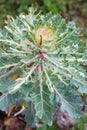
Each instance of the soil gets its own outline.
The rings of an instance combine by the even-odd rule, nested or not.
[[[30,128],[29,124],[28,126],[27,123],[25,121],[24,116],[21,115],[21,114],[15,117],[14,115],[7,116],[9,115],[5,113],[7,112],[3,111],[0,110],[0,130],[36,130],[36,128]]]

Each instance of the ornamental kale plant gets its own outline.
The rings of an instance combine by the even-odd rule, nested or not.
[[[7,22],[6,20],[6,26],[0,30],[0,90],[1,94],[0,99],[0,109],[5,110],[11,105],[15,104],[23,106],[25,109],[23,113],[27,122],[32,125],[36,125],[40,119],[47,124],[52,124],[54,112],[55,112],[55,106],[59,103],[61,103],[61,111],[67,111],[71,117],[77,118],[81,116],[83,112],[81,112],[83,104],[81,97],[84,93],[87,93],[87,74],[83,66],[87,64],[87,50],[82,51],[80,47],[81,42],[79,38],[80,34],[80,30],[76,27],[74,22],[69,22],[67,25],[65,20],[59,15],[53,15],[49,13],[45,15],[42,15],[36,11],[31,7],[27,15],[21,14],[15,19],[11,17]]]

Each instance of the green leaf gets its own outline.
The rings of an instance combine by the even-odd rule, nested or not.
[[[46,123],[48,122],[48,124],[52,123],[52,115],[53,111],[52,104],[50,101],[50,96],[49,98],[50,94],[50,93],[47,87],[47,86],[44,85],[44,87],[43,85],[41,89],[40,87],[42,86],[35,85],[34,89],[33,87],[34,91],[34,92],[31,93],[33,94],[30,94],[33,101],[35,105],[36,115],[37,117],[41,119]]]
[[[13,94],[9,94],[7,93],[0,96],[0,108],[1,110],[5,110],[6,111],[10,106],[11,105],[16,104],[16,101],[20,100],[22,98],[20,94],[21,93],[16,92],[18,93]]]
[[[63,111],[67,111],[71,117],[75,118],[79,117],[78,118],[82,116],[82,114],[81,110],[83,105],[81,97],[79,97],[79,95],[74,91],[76,90],[73,90],[69,85],[69,88],[65,87],[62,83],[61,86],[59,84],[56,90],[56,93],[59,98],[62,105],[61,104],[61,108]],[[58,95],[58,93],[61,93],[61,96]]]
[[[10,92],[11,89],[13,89],[16,83],[16,79],[20,77],[21,74],[22,76],[22,71],[19,69],[15,70],[17,69],[13,70],[11,70],[2,74],[0,77],[0,92],[5,93],[6,92]]]
[[[34,103],[32,102],[28,102],[27,105],[28,105],[24,112],[22,113],[25,115],[25,119],[28,124],[32,127],[35,127],[37,120],[36,116],[35,118],[35,114]]]
[[[55,93],[54,95],[52,94],[53,96],[50,97],[54,99],[54,102],[56,102],[56,104],[60,102],[62,105],[61,104],[61,108],[63,111],[67,111],[71,117],[75,117],[76,118],[82,116],[82,114],[81,110],[83,105],[82,100],[78,93],[76,91],[74,87],[69,85],[67,87],[64,83],[60,82],[55,82],[57,81],[58,81],[58,80],[57,76],[54,76],[50,78],[50,80],[53,85],[54,93]],[[55,96],[56,93],[56,98]]]

